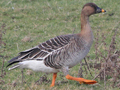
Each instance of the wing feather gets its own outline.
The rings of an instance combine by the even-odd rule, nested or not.
[[[9,61],[8,60],[9,64],[8,66],[18,62],[21,62],[25,60],[36,60],[34,59],[39,60],[44,60],[47,56],[48,58],[48,60],[45,60],[54,64],[52,64],[52,67],[57,67],[57,65],[53,63],[55,63],[57,63],[52,61],[52,60],[54,57],[52,55],[53,52],[59,53],[55,51],[58,51],[62,48],[69,43],[69,41],[72,36],[73,35],[65,35],[63,36],[58,36],[49,40],[47,40],[47,41],[42,43],[39,45],[32,48],[19,53],[19,55],[18,56],[14,58]]]
[[[64,45],[64,46],[57,49],[53,52],[50,52],[52,53],[48,55],[44,60],[45,65],[50,67],[52,68],[59,69],[66,65],[68,65],[68,63],[71,63],[71,65],[74,61],[74,57],[75,59],[78,54],[79,56],[79,52],[84,50],[85,48],[84,49],[85,45],[84,46],[85,42],[85,41],[82,40],[82,39],[75,35],[70,36],[69,38],[65,37],[61,37],[57,38],[59,39],[59,43],[60,41],[63,45],[64,42]],[[66,43],[67,41],[67,44],[65,44]]]

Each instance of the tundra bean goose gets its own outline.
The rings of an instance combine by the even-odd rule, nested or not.
[[[58,36],[42,43],[39,45],[32,48],[19,53],[19,55],[13,58],[9,61],[7,62],[9,63],[8,66],[13,66],[8,69],[11,70],[17,68],[22,68],[20,69],[26,68],[31,69],[35,71],[37,71],[49,73],[53,73],[53,78],[52,82],[51,87],[55,85],[55,81],[58,72],[62,71],[67,79],[72,80],[78,81],[79,83],[92,84],[96,83],[96,81],[94,80],[89,80],[82,78],[73,77],[69,75],[69,68],[71,68],[80,62],[88,53],[93,42],[93,35],[89,22],[89,16],[91,16],[93,14],[99,13],[106,12],[106,11],[98,7],[96,4],[92,3],[88,3],[84,5],[81,12],[81,32],[77,34],[64,35]]]

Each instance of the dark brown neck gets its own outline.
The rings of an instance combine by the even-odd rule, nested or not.
[[[80,35],[83,39],[84,38],[85,41],[90,43],[91,42],[93,41],[93,35],[89,22],[89,16],[86,16],[84,12],[85,11],[82,11],[81,16],[81,30]]]
[[[84,12],[83,10],[81,13],[81,31],[87,29],[85,28],[89,26],[90,28],[89,21],[89,16],[86,16]]]

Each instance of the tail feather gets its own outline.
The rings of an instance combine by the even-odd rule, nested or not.
[[[19,67],[21,65],[17,64],[13,66],[8,69],[9,70],[11,70]]]
[[[19,56],[15,57],[8,61],[8,63],[12,63],[16,61],[18,61]]]
[[[15,61],[10,63],[5,67],[7,67],[11,65],[19,62],[20,61]]]
[[[19,62],[21,61],[17,58],[20,56],[16,56],[18,57],[15,57],[8,61],[9,64],[5,67],[7,67]]]

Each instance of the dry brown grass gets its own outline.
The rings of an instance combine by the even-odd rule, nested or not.
[[[106,89],[106,83],[109,82],[110,82],[110,87],[111,85],[114,89],[114,87],[119,87],[120,89],[120,75],[119,77],[120,73],[120,49],[119,51],[116,47],[116,44],[119,44],[117,43],[116,42],[116,36],[118,29],[117,27],[114,31],[113,29],[114,34],[111,38],[111,41],[109,47],[108,46],[106,43],[106,39],[107,37],[103,34],[102,33],[102,38],[100,41],[99,35],[97,32],[96,35],[99,36],[95,38],[95,46],[94,44],[95,52],[95,62],[93,63],[89,63],[90,59],[89,61],[89,55],[87,59],[88,62],[87,63],[85,58],[84,61],[85,59],[85,63],[82,63],[82,65],[80,67],[78,74],[80,76],[84,76],[82,75],[83,69],[81,67],[82,66],[84,66],[84,71],[85,69],[86,74],[88,74],[88,72],[87,72],[88,70],[91,75],[91,77],[93,77],[93,79],[97,79],[104,82],[104,89]],[[91,72],[94,68],[95,73],[94,78],[93,75],[91,73]],[[102,45],[101,48],[103,45],[104,49],[102,52],[100,48],[99,50],[100,46],[100,45]],[[107,54],[103,54],[104,51]],[[85,65],[87,66],[85,68],[84,64]]]
[[[3,46],[1,45],[5,46],[6,44],[6,43],[2,41],[2,37],[5,33],[6,30],[5,27],[7,25],[3,24],[2,25],[0,28],[0,48]],[[3,76],[7,73],[4,72],[4,59],[5,57],[1,55],[0,56],[3,60],[2,64],[1,67],[2,65],[1,69],[1,73],[0,77],[5,77]],[[4,51],[5,50],[0,50],[0,53],[3,53]],[[1,82],[3,82],[2,80]]]

